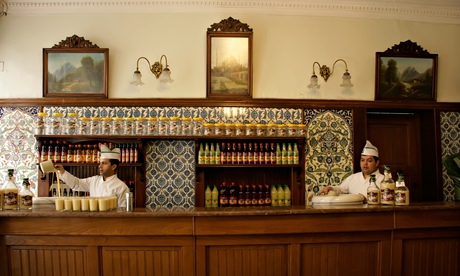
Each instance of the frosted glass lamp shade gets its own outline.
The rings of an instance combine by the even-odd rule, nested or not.
[[[133,75],[133,79],[132,82],[130,82],[132,85],[139,86],[137,85],[142,86],[144,84],[141,79],[142,75],[140,72],[141,71],[135,71]]]
[[[171,78],[171,72],[167,66],[163,71],[160,77],[160,82],[165,83],[171,83],[175,81],[172,79]]]
[[[320,85],[318,83],[318,77],[314,74],[311,76],[310,83],[307,87],[310,88],[320,88]]]
[[[353,85],[350,80],[351,79],[351,75],[350,75],[347,70],[347,72],[344,73],[342,77],[343,81],[341,85],[339,86],[344,87],[352,87]]]

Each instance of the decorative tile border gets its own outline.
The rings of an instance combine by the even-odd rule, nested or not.
[[[458,153],[460,152],[460,113],[456,112],[441,112],[440,115],[441,143],[442,157]],[[444,201],[454,201],[454,184],[452,180],[448,175],[445,168],[443,166],[443,185]]]

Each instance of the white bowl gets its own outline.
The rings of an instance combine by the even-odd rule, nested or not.
[[[315,205],[340,205],[359,204],[363,204],[364,198],[362,195],[358,194],[341,194],[337,196],[314,196],[312,199],[312,204]]]

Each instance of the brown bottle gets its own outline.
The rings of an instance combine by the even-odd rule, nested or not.
[[[245,188],[245,204],[243,205],[247,206],[251,206],[252,204],[252,194],[250,189],[250,185],[246,185]]]
[[[229,205],[229,199],[228,190],[225,182],[223,182],[219,191],[219,203],[220,207],[228,207]]]
[[[254,164],[254,160],[253,158],[254,154],[253,149],[253,145],[252,143],[248,143],[247,158],[247,164]]]
[[[259,164],[259,153],[258,144],[256,143],[254,143],[253,159],[253,164]]]
[[[67,160],[68,150],[67,141],[63,141],[61,149],[61,158],[60,162],[65,163],[69,162]]]
[[[264,188],[262,184],[259,184],[258,187],[258,191],[257,189],[258,195],[258,205],[260,206],[264,206],[265,204],[265,195]]]
[[[228,142],[226,148],[226,164],[231,164],[232,162],[232,154],[231,143]]]
[[[221,164],[227,164],[227,155],[226,144],[227,143],[223,142],[221,144],[221,149],[220,158]]]
[[[247,143],[243,143],[242,156],[242,164],[248,164],[248,154]]]
[[[238,204],[238,197],[237,192],[238,192],[234,182],[232,182],[230,187],[229,190],[229,203],[230,207],[236,207]]]
[[[245,191],[243,187],[243,185],[239,185],[238,196],[238,205],[240,206],[244,206],[245,204]]]
[[[75,151],[74,146],[73,144],[69,144],[68,150],[67,153],[67,162],[71,163],[75,162]]]
[[[251,204],[253,206],[257,206],[258,204],[258,198],[259,196],[257,187],[254,183],[251,188],[252,201]]]
[[[237,164],[243,164],[243,151],[242,144],[240,143],[238,143],[237,148]]]

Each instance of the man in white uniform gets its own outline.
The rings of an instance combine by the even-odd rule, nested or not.
[[[380,182],[384,179],[384,175],[381,174],[378,169],[379,161],[379,155],[377,147],[373,146],[370,141],[367,141],[363,149],[361,154],[360,165],[362,171],[349,176],[338,186],[327,186],[322,189],[322,194],[328,194],[331,190],[338,194],[360,194],[367,198],[367,189],[369,186],[370,175],[374,174],[376,178],[376,183],[379,188],[380,186]]]
[[[94,197],[111,196],[117,196],[118,200],[118,208],[126,207],[126,193],[130,192],[126,184],[117,177],[116,170],[119,164],[120,154],[120,149],[116,148],[111,150],[106,146],[101,144],[100,149],[101,148],[99,170],[100,174],[96,176],[80,179],[65,171],[64,167],[60,164],[55,165],[55,168],[60,172],[60,179],[64,181],[68,186],[74,190],[83,191],[89,191],[90,195]]]

